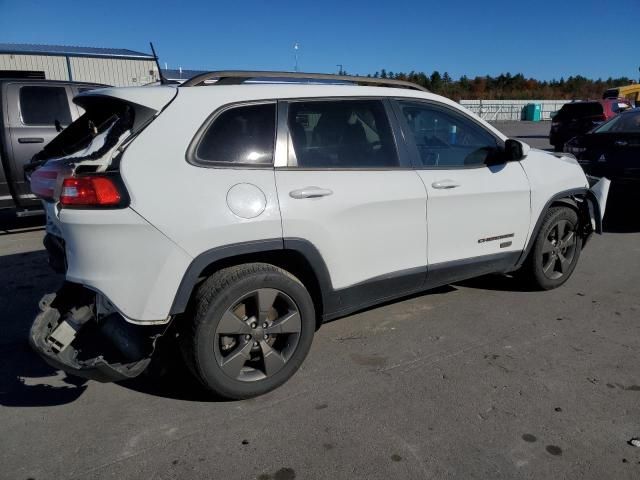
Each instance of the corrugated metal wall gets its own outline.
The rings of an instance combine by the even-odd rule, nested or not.
[[[76,81],[93,82],[116,86],[140,86],[158,80],[158,73],[156,64],[153,60],[114,58],[90,57],[69,57],[72,80]],[[61,56],[4,54],[0,54],[0,70],[13,70],[44,71],[46,79],[57,80],[69,80],[67,57]]]
[[[70,57],[72,75],[74,81],[79,81],[94,82],[117,86],[139,86],[158,80],[157,68],[154,61],[141,60],[121,59],[78,57]]]
[[[15,70],[38,71],[44,71],[47,79],[58,80],[68,80],[66,57],[56,56],[25,55],[11,54],[0,54],[0,70]]]

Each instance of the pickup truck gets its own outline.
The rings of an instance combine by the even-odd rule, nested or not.
[[[0,78],[0,159],[1,163],[0,174],[0,210],[14,209],[19,217],[42,213],[41,201],[31,194],[29,186],[25,181],[23,168],[48,143],[63,129],[83,114],[83,109],[72,102],[73,97],[83,91],[102,86],[97,84],[37,79],[13,78]]]

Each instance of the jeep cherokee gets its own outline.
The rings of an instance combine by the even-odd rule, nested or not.
[[[311,74],[288,74],[280,72],[213,72],[195,77],[179,87],[109,88],[84,92],[74,99],[85,112],[38,155],[47,161],[31,175],[31,189],[42,199],[47,215],[46,244],[51,265],[67,277],[59,292],[44,297],[30,333],[31,344],[50,364],[74,374],[105,381],[134,377],[146,369],[161,337],[174,337],[192,373],[211,391],[229,398],[245,398],[265,393],[284,383],[301,366],[319,324],[373,305],[479,275],[517,271],[539,289],[557,288],[571,276],[588,236],[601,230],[609,182],[604,178],[592,187],[573,156],[537,151],[503,134],[459,105],[408,82]]]

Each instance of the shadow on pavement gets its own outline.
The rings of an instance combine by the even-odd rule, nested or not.
[[[638,206],[640,203],[640,194],[634,194],[627,192],[621,191],[612,185],[609,195],[604,220],[604,228],[605,232],[614,233],[631,233],[640,232],[640,215],[638,212]]]
[[[45,222],[45,215],[40,215],[25,217],[17,217],[13,211],[0,211],[0,236],[18,233],[33,231],[44,230]]]
[[[43,250],[39,251],[0,256],[0,274],[3,281],[3,288],[0,293],[0,362],[0,405],[10,407],[56,406],[71,403],[80,397],[87,388],[89,381],[78,377],[68,375],[50,366],[33,351],[28,342],[28,336],[32,321],[38,312],[38,301],[47,293],[57,291],[63,280],[62,276],[54,274],[47,263],[47,253]],[[173,353],[163,355],[149,367],[149,371],[137,378],[119,383],[122,387],[147,394],[169,398],[193,401],[221,401],[199,385],[187,370],[175,345],[159,345],[160,353],[167,350]]]
[[[540,291],[530,287],[527,283],[518,278],[511,275],[501,274],[490,274],[455,283],[456,286],[478,289],[498,291],[525,292],[529,292]]]
[[[85,381],[74,377],[69,377],[50,367],[36,354],[31,350],[27,339],[32,320],[37,313],[38,300],[45,294],[56,290],[62,279],[49,270],[45,251],[37,251],[10,255],[0,256],[0,273],[4,287],[0,296],[0,329],[2,333],[0,347],[0,406],[36,406],[59,405],[72,402],[80,396],[86,388]]]

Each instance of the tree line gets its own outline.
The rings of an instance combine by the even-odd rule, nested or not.
[[[593,80],[580,75],[546,81],[542,81],[526,77],[520,73],[513,75],[507,72],[495,77],[489,76],[478,76],[471,78],[464,75],[455,81],[447,72],[442,73],[435,71],[429,75],[423,72],[394,72],[383,69],[367,77],[407,80],[422,86],[433,92],[450,98],[457,101],[461,99],[485,99],[489,100],[510,99],[518,100],[535,99],[599,99],[606,89],[630,84],[634,81],[627,77],[601,79]]]

